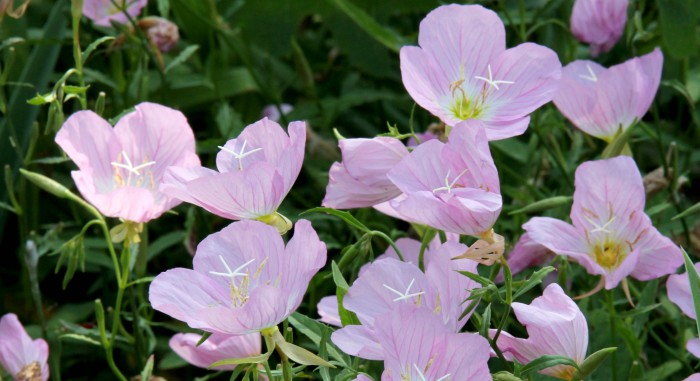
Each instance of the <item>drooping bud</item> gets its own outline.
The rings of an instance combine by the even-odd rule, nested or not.
[[[166,19],[159,17],[152,16],[150,17],[145,17],[138,21],[139,27],[145,31],[151,43],[157,47],[159,51],[164,52],[170,51],[175,46],[179,40],[179,30],[176,24]]]

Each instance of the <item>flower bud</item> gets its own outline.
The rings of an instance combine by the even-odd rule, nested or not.
[[[176,24],[166,19],[159,17],[146,17],[138,21],[138,26],[145,31],[150,41],[162,52],[166,52],[171,50],[176,45],[179,40],[179,30]]]

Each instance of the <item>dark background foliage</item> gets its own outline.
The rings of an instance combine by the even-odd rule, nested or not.
[[[175,50],[163,55],[165,71],[137,33],[94,28],[86,18],[80,25],[80,42],[83,49],[102,35],[127,33],[120,44],[109,42],[100,45],[85,64],[88,107],[93,109],[100,93],[104,91],[104,117],[115,118],[135,104],[147,100],[177,108],[185,113],[196,134],[202,164],[212,167],[217,147],[259,118],[264,105],[288,103],[295,107],[285,120],[307,120],[312,129],[303,170],[280,212],[295,220],[303,210],[321,205],[330,164],[339,158],[333,128],[346,137],[368,137],[387,132],[389,124],[407,133],[410,123],[420,132],[436,120],[413,102],[402,86],[396,49],[402,44],[415,44],[419,21],[441,1],[307,0],[151,0],[145,13],[169,18],[180,27],[181,40]],[[62,244],[76,234],[90,217],[73,204],[43,193],[17,174],[20,167],[45,174],[74,189],[69,173],[75,167],[52,141],[64,117],[82,108],[75,98],[61,104],[29,105],[27,99],[50,92],[66,71],[74,67],[69,1],[33,0],[22,19],[2,19],[0,54],[0,161],[5,167],[5,184],[0,191],[0,228],[2,260],[0,267],[0,313],[16,312],[34,335],[41,334],[42,319],[52,347],[52,354],[66,379],[110,379],[101,348],[88,342],[95,337],[93,301],[99,297],[109,306],[115,294],[111,263],[99,235],[90,228],[85,240],[84,265],[64,287],[65,268],[54,272]],[[700,6],[691,0],[632,0],[625,34],[613,50],[597,60],[607,67],[662,46],[665,58],[662,82],[654,104],[644,120],[635,127],[630,146],[643,175],[661,167],[667,175],[665,185],[647,200],[647,211],[658,228],[687,249],[692,258],[700,254],[700,221],[697,214],[673,220],[674,216],[699,201],[697,180],[700,173],[700,85],[699,36]],[[619,349],[593,377],[600,380],[681,379],[698,367],[698,361],[684,350],[685,340],[696,335],[693,324],[665,296],[664,280],[630,284],[638,308],[629,307],[621,291],[601,293],[580,303],[590,323],[590,351],[616,345]],[[605,144],[574,129],[550,103],[534,113],[529,130],[520,137],[490,143],[502,183],[504,210],[495,228],[512,245],[522,233],[521,225],[536,213],[568,218],[568,203],[535,213],[516,212],[522,207],[546,198],[573,194],[573,173],[580,162],[598,158]],[[505,24],[509,47],[529,40],[555,49],[563,64],[588,56],[587,48],[573,38],[567,26],[573,2],[568,0],[480,1],[498,13]],[[191,205],[183,205],[148,226],[147,265],[137,276],[153,275],[176,266],[189,267],[195,243],[229,223]],[[150,310],[145,297],[146,285],[139,285],[128,295],[129,311],[139,310],[152,319],[138,323],[146,342],[117,348],[119,366],[137,375],[149,353],[156,354],[156,373],[170,379],[189,379],[209,373],[186,364],[167,348],[167,338],[186,327]],[[360,235],[334,216],[307,214],[329,249],[329,259],[340,260],[342,248],[355,243]],[[558,279],[572,296],[592,289],[596,281],[578,266],[557,259]],[[352,212],[362,222],[395,238],[414,234],[409,226],[367,209]],[[336,292],[327,268],[312,283],[300,312],[314,318],[318,298]],[[384,241],[365,242],[342,269],[345,279],[354,279],[360,265],[385,249]],[[34,244],[39,255],[38,282],[31,282],[25,261]],[[493,322],[499,321],[506,309],[494,304]],[[527,302],[541,291],[537,287],[519,301]],[[39,305],[31,290],[36,283],[42,295]],[[467,327],[475,331],[480,313]],[[516,322],[510,330],[524,335]],[[78,86],[73,77],[66,84]]]

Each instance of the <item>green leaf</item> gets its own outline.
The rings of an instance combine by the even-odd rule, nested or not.
[[[675,220],[689,216],[700,212],[700,201],[692,206],[680,213],[673,217],[672,216],[672,220]]]
[[[467,271],[457,271],[461,274],[468,277],[476,282],[480,284],[484,287],[491,285],[495,286],[495,283],[489,279],[478,274]]]
[[[349,17],[362,29],[379,42],[391,50],[398,53],[401,47],[408,44],[403,38],[380,24],[370,16],[362,9],[358,7],[348,0],[328,0],[342,11]]]
[[[691,292],[693,299],[694,310],[696,314],[696,316],[700,317],[700,276],[697,271],[686,251],[682,247],[681,249],[684,257],[685,265],[689,280]],[[699,334],[700,334],[700,319],[696,319],[696,327]]]
[[[622,131],[617,133],[613,139],[606,147],[600,156],[604,159],[618,156],[623,155],[632,156],[629,148],[628,143],[630,139],[633,134],[634,128],[634,123]]]
[[[661,27],[661,35],[664,46],[671,55],[676,58],[684,58],[696,54],[698,50],[698,42],[696,30],[697,20],[693,12],[694,8],[697,8],[697,3],[693,0],[656,0],[659,11],[659,19]]]
[[[147,362],[144,367],[140,374],[141,378],[140,379],[145,381],[147,380],[151,380],[154,364],[154,355],[151,354],[148,359]]]
[[[211,332],[204,332],[201,337],[199,341],[198,341],[196,345],[197,347],[204,343],[212,334]]]
[[[645,372],[645,376],[647,380],[665,380],[670,378],[674,374],[683,368],[683,364],[677,360],[671,360],[664,363],[657,367],[652,369]]]
[[[102,344],[98,341],[90,337],[84,335],[73,333],[66,333],[59,336],[60,340],[69,339],[79,341],[83,343],[86,343],[97,346],[102,346]]]
[[[296,312],[289,316],[288,321],[293,327],[311,340],[314,344],[319,345],[323,336],[323,332],[326,328],[326,326],[316,320],[310,318],[297,312]],[[331,342],[327,340],[326,345],[326,351],[331,357],[345,366],[347,366],[351,363],[349,357],[343,353],[340,349]]]
[[[539,357],[525,365],[520,369],[522,376],[526,376],[530,373],[535,372],[555,366],[560,365],[564,365],[571,366],[578,369],[578,365],[575,361],[570,358],[565,356],[553,355],[545,355]]]
[[[480,334],[485,337],[488,337],[488,329],[490,328],[491,320],[491,304],[488,304],[483,313],[479,331]]]
[[[59,157],[48,157],[37,159],[32,160],[31,163],[34,164],[47,164],[51,165],[54,164],[58,164],[70,161],[70,158],[62,156],[57,156]]]
[[[182,50],[172,61],[167,64],[164,71],[167,73],[174,68],[184,63],[199,49],[199,45],[191,45]]]
[[[31,40],[43,42],[34,45],[27,59],[23,61],[20,75],[12,80],[18,83],[25,83],[31,86],[17,86],[11,94],[7,106],[8,112],[0,122],[0,163],[10,164],[13,174],[16,175],[17,171],[23,160],[30,142],[33,129],[32,126],[36,120],[40,109],[25,102],[37,93],[47,91],[48,81],[54,77],[54,71],[60,50],[64,47],[64,41],[56,37],[65,35],[67,21],[71,20],[65,16],[66,1],[53,2],[49,15],[43,16],[45,23],[41,33]],[[4,225],[6,218],[5,210],[0,210],[0,231],[4,231]],[[6,195],[1,195],[2,200],[6,200]]]
[[[106,42],[114,40],[115,38],[111,36],[105,36],[96,40],[89,44],[87,48],[83,51],[82,56],[82,63],[85,64],[85,63],[93,52],[102,44]]]
[[[568,205],[573,201],[573,197],[569,196],[556,196],[545,199],[537,201],[517,210],[510,212],[509,215],[513,215],[523,213],[527,213],[540,212],[549,209],[561,206]]]
[[[505,371],[500,371],[498,372],[493,374],[493,381],[522,381],[522,379],[516,376],[509,372]]]
[[[349,286],[342,274],[335,261],[332,261],[332,274],[334,282],[336,285],[336,294],[338,306],[339,317],[343,326],[350,325],[357,325],[361,324],[355,313],[344,308],[343,304],[344,296],[348,292]]]
[[[529,277],[516,291],[513,298],[516,299],[523,294],[542,282],[542,281],[546,275],[555,270],[555,268],[551,266],[547,266],[543,268],[538,270]]]
[[[38,106],[45,104],[50,103],[56,100],[56,95],[53,91],[49,93],[43,94],[38,94],[35,96],[27,100],[27,103],[31,105]]]
[[[271,342],[271,339],[266,336],[263,336],[266,342],[267,352],[259,355],[242,358],[232,358],[220,360],[211,364],[208,368],[212,368],[225,365],[257,364],[267,361],[275,347],[274,343]]]
[[[340,218],[350,225],[361,231],[367,233],[371,230],[363,224],[358,220],[351,214],[349,212],[341,211],[335,209],[322,207],[315,207],[317,208],[312,208],[300,213],[300,216],[311,213],[316,213],[320,212],[329,214]]]
[[[616,347],[608,347],[600,350],[588,356],[578,368],[574,375],[574,380],[582,380],[586,378],[592,374],[602,363],[605,359],[617,349]]]
[[[93,215],[99,219],[103,219],[102,215],[92,206],[78,196],[73,193],[66,187],[54,180],[41,174],[25,170],[26,169],[20,168],[20,173],[36,186],[60,198],[69,199],[79,204]]]
[[[336,367],[335,366],[309,351],[296,345],[287,342],[279,331],[275,330],[272,337],[278,349],[293,361],[299,364],[306,365],[322,366],[332,368]]]
[[[147,254],[148,261],[150,261],[157,256],[167,250],[171,248],[176,244],[181,243],[185,240],[186,236],[186,232],[179,230],[177,231],[173,231],[161,236],[157,239],[149,244]]]

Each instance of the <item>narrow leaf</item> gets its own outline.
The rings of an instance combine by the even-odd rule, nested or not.
[[[288,317],[289,323],[297,330],[310,339],[315,345],[320,345],[323,334],[323,331],[326,327],[321,323],[297,312],[296,312]],[[327,353],[333,358],[345,366],[346,366],[350,363],[348,357],[336,346],[331,342],[327,340],[326,345]]]
[[[401,47],[402,46],[408,44],[404,39],[390,30],[384,27],[375,20],[362,9],[355,5],[350,0],[328,0],[342,11],[358,25],[362,29],[369,34],[376,40],[391,50],[398,53]]]
[[[685,265],[689,280],[691,292],[693,299],[693,303],[695,312],[697,317],[700,317],[700,276],[697,271],[686,251],[682,247],[681,249],[684,257]],[[700,334],[700,319],[696,319],[696,327],[699,334]]]
[[[516,299],[523,294],[542,282],[542,281],[546,275],[555,270],[555,268],[551,266],[547,266],[538,270],[529,277],[516,291],[513,298]]]
[[[570,196],[557,196],[537,201],[528,205],[524,207],[510,212],[509,215],[513,215],[523,213],[527,213],[540,212],[549,209],[570,204],[573,198]]]
[[[369,232],[371,230],[358,220],[351,214],[349,212],[341,211],[335,209],[322,207],[317,207],[315,208],[309,209],[299,214],[301,215],[299,216],[311,213],[326,213],[340,218],[344,220],[345,222],[361,231],[365,232]]]
[[[528,375],[530,373],[535,372],[555,366],[560,365],[564,365],[571,366],[578,369],[578,365],[575,361],[570,358],[564,356],[554,355],[545,355],[539,357],[525,365],[521,369],[521,375],[524,376]]]
[[[689,216],[700,212],[700,201],[692,206],[680,213],[673,217],[672,216],[672,220],[675,220]]]
[[[592,374],[602,363],[610,354],[618,349],[615,347],[609,347],[600,350],[594,353],[587,357],[584,361],[579,367],[578,371],[574,375],[574,380],[582,380],[586,378]]]
[[[167,73],[174,68],[184,63],[199,49],[199,45],[192,45],[187,47],[177,56],[165,67],[165,73]]]

